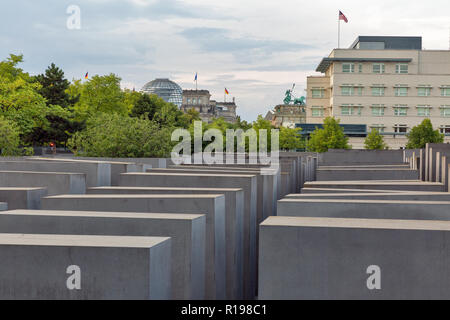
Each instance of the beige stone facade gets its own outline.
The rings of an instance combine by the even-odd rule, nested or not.
[[[234,97],[232,102],[218,102],[214,100],[211,100],[211,94],[206,90],[184,90],[182,100],[181,110],[186,113],[188,110],[193,109],[200,113],[201,120],[208,123],[212,122],[216,118],[222,118],[226,121],[232,123],[236,122],[237,118],[236,111],[237,108]]]
[[[341,124],[365,124],[369,132],[373,128],[377,128],[385,135],[385,139],[391,148],[397,149],[406,145],[406,134],[413,127],[419,124],[426,118],[430,118],[435,128],[440,128],[442,133],[450,134],[450,51],[432,50],[379,49],[375,50],[353,49],[335,49],[320,64],[317,70],[325,74],[321,76],[312,76],[307,78],[307,123],[322,123],[324,118],[328,116],[333,116],[341,120]],[[354,148],[363,148],[363,138],[352,138],[351,142]],[[445,139],[450,141],[450,136]]]

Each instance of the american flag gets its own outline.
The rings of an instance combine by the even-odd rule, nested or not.
[[[344,23],[348,23],[348,20],[346,16],[340,11],[339,12],[339,20],[342,20],[346,22]]]

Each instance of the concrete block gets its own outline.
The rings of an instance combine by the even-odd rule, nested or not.
[[[47,188],[22,188],[6,187],[4,188],[0,188],[0,201],[8,203],[9,210],[20,209],[41,209],[41,198],[47,196]]]
[[[285,199],[315,199],[319,201],[322,199],[331,199],[354,200],[402,200],[425,201],[450,201],[450,193],[446,192],[416,192],[412,191],[410,192],[397,192],[391,193],[393,192],[364,193],[366,192],[358,193],[331,193],[309,194],[291,194],[286,196]]]
[[[226,249],[227,255],[226,264],[227,300],[239,299],[243,299],[243,283],[244,279],[243,270],[243,244],[244,228],[243,224],[244,216],[244,193],[242,189],[238,188],[181,188],[159,187],[101,187],[97,188],[88,188],[87,194],[223,194],[225,197],[225,211],[226,215],[225,220]]]
[[[172,166],[166,169],[162,168],[157,169],[153,168],[146,171],[149,173],[177,173],[198,174],[196,173],[205,174],[243,174],[256,175],[257,179],[257,223],[259,224],[268,217],[274,215],[273,210],[274,206],[273,202],[275,201],[276,206],[276,200],[272,197],[274,193],[274,176],[272,175],[262,175],[260,169],[240,170],[234,170],[230,168],[218,169],[210,166],[198,167]],[[276,172],[272,170],[275,175]]]
[[[225,199],[223,195],[173,195],[161,194],[159,195],[86,195],[80,196],[70,195],[47,197],[42,199],[42,209],[48,210],[104,211],[119,212],[171,213],[181,213],[206,214],[206,254],[205,258],[206,272],[206,283],[205,294],[207,299],[225,299],[226,293],[226,258],[225,235]]]
[[[63,172],[82,173],[86,174],[86,183],[87,187],[107,186],[111,186],[111,165],[107,163],[82,161],[74,162],[48,161],[33,161],[30,160],[26,161],[0,161],[0,171],[22,171],[45,172]]]
[[[0,234],[0,255],[2,259],[0,266],[0,299],[53,299],[60,300],[135,299],[142,300],[147,299],[162,300],[170,298],[171,279],[170,274],[171,242],[170,238],[152,237],[127,237],[105,236],[7,234]],[[72,265],[79,270],[80,279],[80,290],[68,285],[76,284],[76,280],[70,279],[77,276],[77,271],[71,270]]]
[[[0,187],[46,187],[49,195],[64,194],[84,194],[86,189],[86,175],[78,173],[52,172],[39,172],[17,171],[0,171]]]
[[[284,199],[278,201],[278,216],[314,217],[345,218],[380,219],[422,220],[450,220],[450,213],[448,209],[450,201],[424,201],[402,200],[370,200],[314,199]]]
[[[111,180],[111,186],[117,186],[118,184],[120,174],[130,172],[144,172],[151,167],[151,165],[128,162],[108,161],[110,162],[102,162],[110,165],[111,169],[111,174],[110,172]],[[60,163],[58,162],[65,163],[92,163],[92,161],[86,160],[81,160],[66,158],[62,159],[56,158],[29,158],[28,161],[45,161],[53,163]],[[94,161],[94,163],[102,163],[99,161]]]
[[[371,300],[386,299],[397,300],[424,299],[450,299],[450,278],[447,271],[450,266],[450,262],[447,251],[442,249],[450,246],[450,221],[422,221],[343,219],[330,219],[270,217],[261,226],[259,298],[263,300],[326,300],[367,299]]]
[[[345,181],[350,179],[359,181],[364,180],[419,180],[419,174],[418,170],[404,169],[380,169],[376,168],[366,169],[354,168],[350,168],[340,167],[342,168],[325,169],[319,168],[317,171],[317,181]]]
[[[403,164],[403,150],[330,150],[325,153],[319,154],[319,166],[349,165],[368,164]]]
[[[409,191],[393,190],[379,190],[361,189],[357,189],[337,188],[303,188],[301,194],[315,194],[330,193],[328,194],[337,193],[345,193],[349,194],[354,193],[378,193],[382,192],[399,193],[407,192]]]
[[[226,188],[242,188],[244,192],[244,237],[243,241],[244,245],[244,274],[245,280],[244,285],[245,299],[253,299],[256,292],[256,223],[257,175],[207,174],[181,174],[159,173],[129,173],[127,174],[122,174],[120,182],[121,186],[160,187],[167,187]]]
[[[392,190],[415,191],[424,191],[443,192],[443,186],[441,183],[416,181],[415,180],[407,181],[409,180],[389,181],[373,181],[325,181],[309,182],[305,184],[305,187],[310,188],[316,188],[314,187],[323,188],[348,189],[370,189],[374,190],[378,189],[383,190]]]
[[[3,211],[0,215],[0,233],[35,234],[62,234],[124,236],[168,237],[172,239],[171,275],[172,285],[170,298],[178,300],[182,299],[197,300],[204,299],[205,279],[205,231],[206,221],[204,215],[172,214],[148,214],[138,213],[66,211],[32,210]]]

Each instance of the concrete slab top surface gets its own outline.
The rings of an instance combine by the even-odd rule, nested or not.
[[[85,175],[84,173],[70,172],[50,172],[44,171],[46,172],[38,171],[16,171],[0,170],[0,173],[13,173],[17,174],[18,173],[35,174],[52,175],[56,174],[73,175]]]
[[[288,202],[291,203],[299,202],[297,203],[334,203],[357,204],[414,204],[419,205],[417,204],[436,205],[446,205],[450,206],[450,201],[427,201],[405,200],[371,200],[337,199],[306,199],[288,198],[277,201],[280,203]]]
[[[305,183],[305,186],[314,185],[371,185],[392,185],[396,184],[411,185],[442,185],[442,183],[436,182],[425,182],[418,180],[372,180],[354,181],[348,180],[350,181],[319,181],[309,182]]]
[[[378,219],[357,219],[335,218],[285,217],[270,217],[260,225],[262,226],[271,226],[294,227],[314,227],[323,228],[327,227],[336,228],[342,228],[375,229],[411,230],[450,231],[450,221],[415,220],[400,220]]]
[[[60,246],[89,247],[109,247],[132,248],[148,248],[159,244],[171,238],[168,237],[140,237],[118,236],[99,236],[77,235],[56,235],[34,234],[0,234],[0,245],[16,245],[39,246]]]
[[[384,171],[382,172],[397,171],[418,171],[408,168],[361,168],[341,168],[337,167],[339,168],[318,168],[317,171],[372,171],[379,172]]]
[[[410,191],[406,191],[401,193],[395,192],[393,193],[388,191],[384,192],[366,192],[366,193],[361,190],[361,193],[344,193],[346,192],[338,193],[329,193],[307,194],[289,194],[285,196],[286,198],[297,197],[303,197],[307,198],[316,197],[320,198],[325,197],[353,196],[388,196],[397,195],[395,196],[422,195],[431,196],[435,195],[439,196],[440,195],[444,196],[445,195],[450,196],[449,192],[432,192]]]
[[[180,220],[194,220],[200,218],[204,216],[203,214],[190,214],[168,213],[148,213],[118,212],[86,211],[75,211],[53,210],[11,210],[7,211],[1,211],[0,216],[5,215],[21,215],[25,216],[29,215],[46,216],[53,216],[82,217],[91,217],[123,219],[127,219],[131,218],[136,219],[157,219]]]
[[[58,195],[46,197],[46,198],[81,199],[213,199],[225,196],[222,194],[81,194],[83,195],[75,194],[68,194],[66,195]]]
[[[96,160],[73,159],[49,158],[44,158],[40,157],[38,158],[28,158],[28,160],[45,161],[65,162],[78,163],[82,163],[101,164],[105,163],[106,164],[137,164],[134,162],[112,161]]]
[[[354,192],[361,193],[405,193],[410,191],[404,190],[391,190],[363,189],[349,189],[329,188],[302,188],[302,190],[309,191],[341,191],[338,193],[345,193],[350,195],[356,193]],[[432,191],[420,191],[423,193],[432,193]],[[307,193],[310,194],[315,194],[313,193]]]
[[[44,187],[0,187],[0,191],[25,191],[40,190],[47,189]]]
[[[121,175],[132,175],[153,176],[178,176],[205,177],[254,177],[257,175],[241,174],[243,175],[233,174],[201,174],[197,173],[193,174],[185,173],[150,173],[146,172],[144,173],[138,172],[135,172],[131,173],[124,173]]]
[[[114,186],[108,187],[110,186],[106,186],[102,187],[93,187],[88,189],[95,190],[136,190],[143,191],[147,190],[152,191],[182,191],[186,190],[195,191],[207,191],[212,192],[210,191],[227,192],[234,192],[241,191],[244,189],[238,188],[213,188],[179,187],[142,187]]]

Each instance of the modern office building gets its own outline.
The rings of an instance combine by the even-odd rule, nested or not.
[[[203,121],[208,123],[212,122],[214,118],[222,118],[226,121],[232,123],[236,122],[237,119],[236,112],[237,107],[235,102],[235,98],[233,98],[232,102],[218,102],[214,100],[211,100],[211,93],[207,90],[184,90],[182,96],[182,101],[181,110],[186,113],[188,110],[193,109],[200,113],[200,117]]]
[[[156,79],[152,81],[145,84],[141,91],[141,92],[149,94],[155,94],[167,102],[172,103],[179,107],[181,106],[182,102],[182,89],[179,85],[172,81],[168,79]]]
[[[450,50],[422,50],[422,37],[364,37],[360,36],[349,49],[334,49],[328,57],[322,59],[316,71],[322,73],[322,76],[311,76],[307,78],[307,124],[321,124],[326,116],[333,116],[341,120],[341,124],[352,125],[366,125],[368,131],[375,128],[385,135],[385,140],[390,147],[396,149],[406,146],[406,134],[415,126],[421,123],[426,118],[430,118],[435,128],[446,134],[446,142],[450,141]],[[354,138],[349,139],[354,148],[363,148],[364,138]]]

